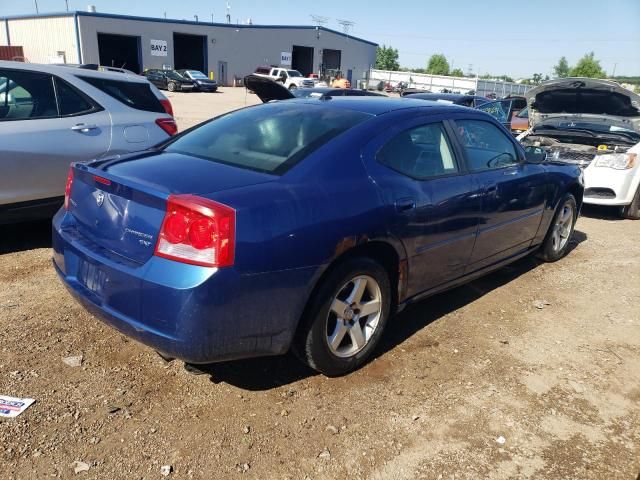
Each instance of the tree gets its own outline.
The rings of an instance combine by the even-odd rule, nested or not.
[[[459,68],[454,68],[450,73],[451,76],[458,77],[464,77],[464,72]]]
[[[547,76],[543,77],[541,73],[534,73],[531,80],[532,84],[537,85],[541,84],[544,81],[549,80],[549,77]]]
[[[581,58],[576,65],[572,68],[570,73],[572,77],[604,78],[606,75],[601,66],[599,61],[594,58],[594,52],[590,52]]]
[[[570,72],[570,68],[566,57],[562,56],[559,60],[557,65],[554,68],[554,72],[557,78],[565,78],[569,76]]]
[[[392,46],[387,47],[383,45],[382,47],[377,47],[376,54],[376,59],[375,68],[385,70],[390,70],[395,71],[399,70],[399,66],[398,59],[399,57],[398,50],[391,47]]]
[[[427,67],[427,73],[434,75],[449,75],[449,70],[450,66],[446,58],[443,54],[435,54],[430,57]]]

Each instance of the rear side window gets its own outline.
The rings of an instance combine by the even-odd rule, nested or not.
[[[377,158],[379,162],[400,173],[416,179],[425,179],[440,176],[454,174],[458,172],[457,164],[442,123],[430,123],[401,132],[389,141],[378,153]]]
[[[152,112],[166,113],[162,105],[147,83],[122,81],[102,78],[78,76],[79,78],[126,105],[134,109]]]
[[[6,121],[56,117],[58,113],[52,76],[47,74],[33,72],[10,70],[0,70],[0,121]]]
[[[55,77],[56,90],[58,98],[59,112],[61,116],[69,116],[85,114],[100,110],[102,109],[94,104],[90,99],[63,80]]]
[[[267,104],[237,111],[217,118],[179,137],[165,147],[165,151],[186,154],[216,162],[261,172],[282,175],[315,150],[333,138],[370,117],[365,113],[305,104],[295,104],[288,102],[280,102]]]

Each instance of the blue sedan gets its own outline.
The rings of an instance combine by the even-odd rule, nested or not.
[[[533,252],[552,262],[566,255],[584,193],[579,167],[550,163],[540,149],[527,151],[491,116],[468,108],[410,99],[328,97],[320,99],[295,99],[246,108],[215,118],[148,151],[72,165],[67,179],[65,204],[53,220],[54,267],[73,296],[98,318],[169,357],[196,364],[287,352],[291,348],[311,367],[329,376],[344,374],[362,365],[372,354],[385,328],[394,328],[392,315],[408,304],[481,276]]]

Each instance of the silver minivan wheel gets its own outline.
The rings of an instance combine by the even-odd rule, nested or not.
[[[326,331],[326,339],[330,352],[337,357],[344,358],[352,357],[362,350],[369,342],[375,333],[381,318],[383,306],[381,287],[375,279],[367,275],[358,275],[343,285],[343,286],[333,300],[327,316]]]

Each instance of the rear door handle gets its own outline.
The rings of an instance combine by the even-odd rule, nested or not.
[[[519,174],[517,169],[508,169],[503,172],[503,175],[507,176],[511,176]]]
[[[417,206],[416,205],[415,199],[411,198],[405,198],[397,200],[396,200],[394,204],[397,211],[402,212],[400,211],[405,211],[413,209]]]
[[[99,128],[97,125],[93,124],[85,124],[81,123],[75,125],[71,127],[71,130],[75,131],[86,132],[92,130],[98,129]]]

